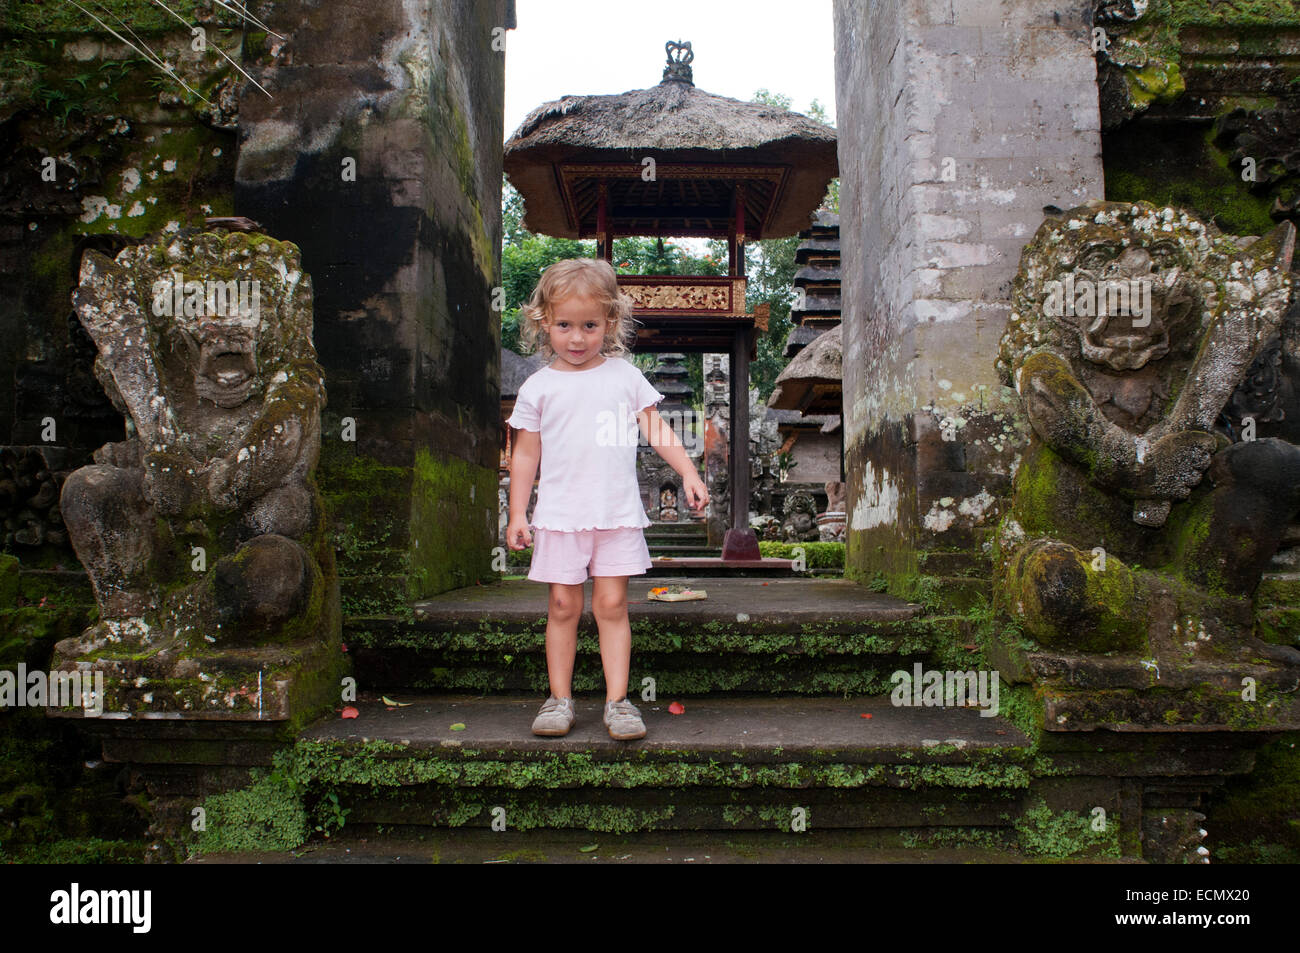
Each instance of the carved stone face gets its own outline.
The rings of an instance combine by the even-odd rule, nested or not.
[[[1162,241],[1149,246],[1128,246],[1105,240],[1088,243],[1081,251],[1074,274],[1076,286],[1091,288],[1095,297],[1092,315],[1078,315],[1081,353],[1086,360],[1119,371],[1138,369],[1165,356],[1170,351],[1170,333],[1182,327],[1189,315],[1198,311],[1197,291],[1182,265],[1178,247],[1172,242]]]
[[[195,386],[199,397],[227,409],[238,407],[252,396],[257,387],[256,332],[247,326],[209,322],[200,326],[198,334]]]
[[[1045,222],[1023,253],[1012,296],[1013,312],[1002,342],[998,366],[1006,382],[1015,386],[1015,371],[1032,351],[1045,348],[1063,356],[1085,382],[1095,376],[1164,376],[1180,372],[1166,365],[1191,362],[1198,342],[1228,288],[1238,247],[1189,212],[1146,204],[1095,201]]]

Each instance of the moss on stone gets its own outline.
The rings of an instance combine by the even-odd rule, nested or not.
[[[1257,751],[1254,770],[1250,774],[1230,778],[1219,793],[1214,796],[1207,811],[1207,845],[1214,863],[1300,863],[1300,732],[1289,732],[1278,736]]]
[[[416,599],[494,578],[491,551],[497,539],[498,476],[495,470],[474,465],[451,455],[438,458],[422,447],[416,453],[411,511],[411,573],[408,583],[408,599]]]
[[[795,549],[802,549],[807,569],[844,569],[844,560],[845,544],[836,542],[809,542],[795,543],[772,541],[759,541],[760,555],[765,558],[796,559]]]
[[[1117,557],[1108,554],[1103,569],[1092,567],[1099,564],[1091,552],[1085,553],[1067,544],[1028,544],[1009,565],[1004,589],[1029,635],[1046,645],[1093,653],[1116,651],[1142,651],[1147,645],[1146,614],[1141,607],[1142,588],[1134,572]]]
[[[6,31],[35,33],[41,35],[60,33],[109,34],[105,28],[71,4],[38,4],[6,0]],[[119,32],[125,32],[120,21],[126,21],[136,33],[170,32],[177,28],[177,19],[151,0],[101,0],[89,8],[102,21]],[[221,9],[201,0],[175,0],[166,6],[187,22],[213,22],[235,27],[244,21],[237,13]]]
[[[19,594],[19,578],[20,564],[17,557],[7,554],[0,553],[0,610],[16,607]]]
[[[1018,836],[1020,847],[1026,854],[1062,858],[1084,855],[1098,857],[1119,857],[1121,853],[1119,843],[1119,824],[1112,822],[1105,823],[1103,831],[1094,830],[1092,821],[1088,816],[1068,811],[1054,812],[1040,799],[1015,819],[1014,826]]]
[[[1292,0],[1233,0],[1231,4],[1216,0],[1153,0],[1147,17],[1177,26],[1267,27],[1275,30],[1287,26],[1300,27],[1300,10]]]
[[[1227,157],[1220,153],[1214,153],[1216,163],[1212,170],[1194,163],[1179,170],[1177,176],[1162,177],[1149,170],[1108,168],[1106,175],[1106,199],[1113,201],[1146,201],[1161,205],[1191,209],[1207,221],[1213,221],[1228,233],[1240,235],[1264,235],[1276,225],[1269,213],[1270,199],[1253,195],[1237,173],[1227,167]]]
[[[492,549],[496,542],[497,473],[452,456],[439,458],[420,447],[411,468],[384,464],[331,437],[323,442],[318,479],[334,533],[346,617],[409,614],[410,601],[488,580],[495,581]]]
[[[204,824],[194,845],[198,852],[285,850],[300,846],[310,834],[308,813],[304,803],[301,786],[286,772],[278,768],[270,773],[258,772],[249,787],[210,796],[203,801]]]

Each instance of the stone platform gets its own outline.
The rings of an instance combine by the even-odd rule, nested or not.
[[[992,839],[1009,831],[1030,784],[1031,739],[1003,717],[983,717],[974,709],[912,709],[892,707],[888,698],[802,699],[731,696],[688,699],[683,714],[671,715],[667,698],[639,703],[649,731],[645,739],[625,743],[610,739],[601,719],[603,697],[578,699],[578,722],[567,737],[539,738],[529,731],[540,697],[405,696],[391,699],[411,706],[391,708],[371,694],[358,701],[359,718],[326,720],[301,734],[296,751],[299,778],[336,794],[350,825],[486,827],[499,807],[510,829],[667,830],[758,830],[790,832],[796,816],[825,828],[930,831],[953,827],[988,830]]]
[[[629,579],[628,604],[630,619],[684,619],[693,623],[726,622],[768,631],[774,626],[789,628],[805,624],[832,625],[839,631],[851,631],[860,624],[899,621],[916,617],[922,609],[848,580],[808,578],[792,576],[764,581],[732,577],[665,577],[650,573]],[[530,622],[547,613],[548,586],[525,579],[509,579],[497,585],[458,588],[413,604],[413,612],[417,623],[444,624],[489,618],[499,623]],[[645,597],[651,588],[669,585],[683,585],[707,590],[706,600],[672,603],[650,601]],[[582,624],[595,623],[589,611],[592,580],[585,583],[586,601]],[[790,560],[761,560],[765,563],[789,564]],[[680,565],[689,560],[673,560]]]
[[[633,578],[629,586],[628,613],[633,635],[633,686],[653,678],[659,691],[693,694],[721,691],[799,692],[805,694],[875,694],[889,689],[888,676],[899,668],[966,643],[964,618],[949,616],[922,617],[921,608],[841,579],[786,577],[768,580],[738,577],[663,577],[650,574]],[[480,692],[539,691],[547,685],[544,651],[548,596],[547,585],[509,578],[499,584],[460,588],[414,604],[409,619],[393,616],[354,617],[347,622],[344,636],[359,684],[367,688]],[[583,692],[603,686],[595,619],[590,610],[590,580],[580,621],[575,690]],[[705,589],[706,600],[669,603],[647,600],[650,588],[671,583]]]
[[[763,558],[756,560],[726,559],[714,556],[652,556],[654,573],[667,574],[699,573],[704,574],[725,573],[729,575],[785,575],[793,572],[793,559]]]
[[[648,737],[623,743],[610,738],[602,720],[604,694],[575,698],[577,720],[567,736],[538,738],[529,731],[542,698],[537,696],[393,696],[410,707],[388,707],[374,694],[364,694],[357,704],[358,718],[324,720],[302,734],[303,739],[342,742],[384,740],[422,750],[468,755],[470,749],[518,758],[545,753],[585,753],[602,759],[643,761],[665,755],[696,760],[719,756],[754,763],[808,763],[841,760],[856,763],[896,761],[899,750],[916,749],[915,764],[966,762],[977,753],[1028,747],[1031,739],[1001,716],[984,717],[974,708],[908,708],[892,706],[888,697],[847,699],[722,696],[688,699],[683,714],[671,714],[667,697],[651,702],[629,696],[642,712]]]
[[[1133,859],[1059,858],[1028,855],[1011,849],[880,846],[883,838],[875,831],[809,830],[803,833],[662,831],[619,835],[568,830],[493,831],[486,829],[429,830],[400,835],[348,833],[292,851],[214,853],[193,858],[191,864],[478,864],[674,864],[693,865],[763,863],[834,864],[883,864],[1134,863]]]

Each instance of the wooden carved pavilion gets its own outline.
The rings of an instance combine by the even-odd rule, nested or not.
[[[693,86],[691,43],[669,42],[663,78],[656,86],[615,95],[569,96],[534,108],[505,145],[504,169],[525,202],[524,227],[533,233],[597,241],[597,255],[612,263],[612,243],[617,236],[725,238],[728,245],[728,272],[721,276],[619,275],[620,288],[633,299],[638,332],[635,350],[646,352],[727,352],[731,355],[729,448],[730,522],[722,558],[758,558],[756,541],[749,527],[749,361],[756,356],[756,314],[746,311],[745,243],[750,240],[787,237],[807,229],[838,169],[834,128],[776,106],[712,95]]]

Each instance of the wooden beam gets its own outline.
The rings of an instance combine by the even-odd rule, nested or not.
[[[611,205],[609,214],[611,219],[622,221],[659,218],[664,219],[708,218],[712,220],[724,221],[731,218],[727,206],[720,204],[694,204],[690,205],[657,203],[653,204],[640,204],[620,203]]]
[[[737,269],[734,273],[739,276],[745,276],[745,256],[744,252],[746,223],[745,218],[745,182],[738,182],[736,188],[736,216],[735,220],[736,264]]]
[[[749,431],[749,331],[745,328],[737,328],[734,334],[731,350],[730,371],[730,394],[729,465],[731,496],[731,529],[748,529],[748,515],[750,488]]]
[[[602,181],[598,187],[597,214],[597,257],[607,261],[612,261],[612,243],[608,230],[608,188],[606,183]]]

